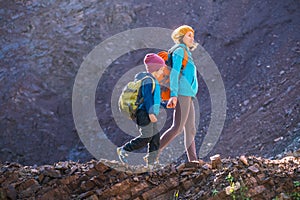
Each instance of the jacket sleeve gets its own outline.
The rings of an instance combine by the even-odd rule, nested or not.
[[[143,103],[145,107],[147,113],[150,114],[154,114],[153,105],[154,104],[152,92],[152,86],[153,88],[152,84],[153,84],[151,79],[149,78],[145,78],[147,79],[143,80],[142,85],[142,95],[144,99]]]
[[[160,110],[161,94],[159,82],[155,79],[155,88],[153,96],[154,103],[153,108],[153,113],[156,115],[158,115],[160,111]]]
[[[177,97],[178,95],[179,81],[179,77],[182,66],[182,63],[184,55],[184,49],[182,48],[177,48],[172,54],[172,69],[170,73],[170,83],[171,97]]]
[[[150,114],[155,114],[156,116],[159,114],[160,108],[161,97],[160,90],[160,86],[158,82],[154,78],[155,88],[154,86],[154,91],[152,92],[153,85],[153,81],[149,78],[148,78],[144,80],[142,86],[142,94],[144,98],[144,102],[143,103],[147,113]]]

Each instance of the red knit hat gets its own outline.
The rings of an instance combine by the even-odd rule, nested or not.
[[[165,61],[159,56],[158,55],[153,53],[150,53],[146,55],[144,59],[144,62],[147,72],[151,73],[158,70],[165,65]]]

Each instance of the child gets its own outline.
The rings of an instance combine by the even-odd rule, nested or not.
[[[143,100],[137,110],[136,115],[136,121],[137,125],[140,135],[125,144],[121,147],[117,148],[117,152],[119,157],[121,161],[127,163],[127,158],[128,154],[125,152],[131,152],[135,150],[140,149],[148,145],[147,156],[144,158],[148,167],[157,163],[158,157],[157,158],[160,142],[160,137],[159,132],[157,128],[157,116],[159,113],[161,97],[160,94],[160,85],[156,79],[160,76],[162,72],[162,68],[165,64],[164,60],[160,57],[154,53],[150,53],[145,56],[144,61],[145,67],[147,72],[138,73],[135,77],[136,80],[140,80],[147,76],[143,81],[140,89],[140,93]],[[153,83],[155,83],[154,92],[153,89]]]

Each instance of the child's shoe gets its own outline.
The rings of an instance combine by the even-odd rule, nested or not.
[[[124,163],[128,163],[127,159],[128,155],[126,152],[123,148],[124,147],[118,147],[117,149],[117,153],[121,162]]]

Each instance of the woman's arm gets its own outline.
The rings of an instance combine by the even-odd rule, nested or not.
[[[179,76],[181,72],[183,57],[184,59],[184,49],[180,47],[173,52],[172,57],[172,69],[170,75],[170,89],[171,93],[170,94],[171,98],[169,100],[167,104],[167,108],[175,108],[177,104],[177,100],[179,85]]]

